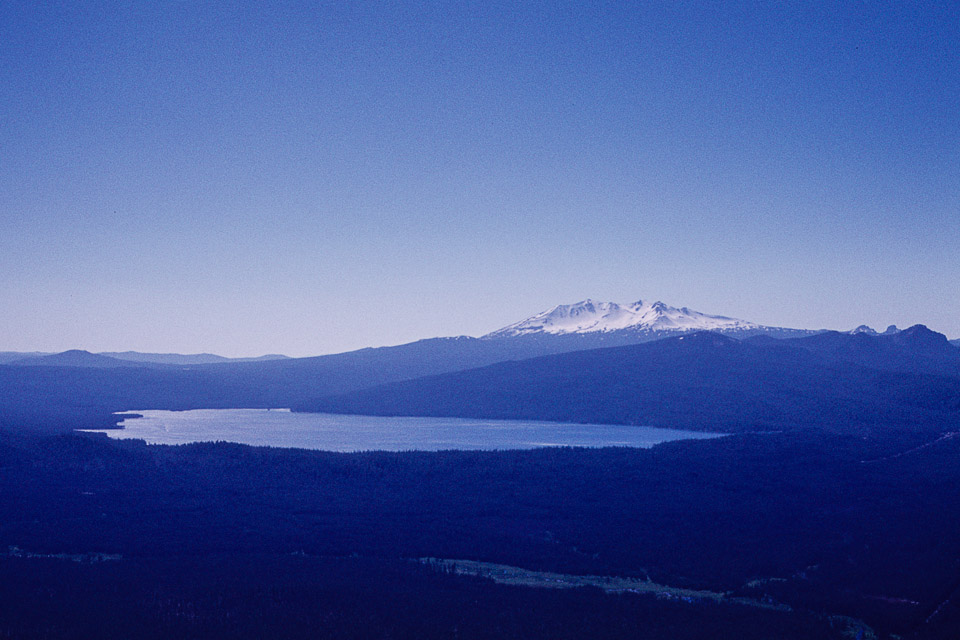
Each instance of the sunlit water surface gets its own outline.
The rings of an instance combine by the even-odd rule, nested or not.
[[[528,421],[417,417],[385,417],[291,412],[286,409],[205,409],[185,411],[150,410],[123,412],[141,414],[143,418],[128,418],[121,422],[122,429],[90,430],[120,439],[141,439],[150,444],[181,444],[197,442],[224,441],[260,446],[286,447],[345,452],[372,450],[405,451],[528,449],[551,446],[599,447],[618,446],[647,448],[660,443],[674,440],[715,438],[723,434],[695,432],[638,426],[598,425]]]

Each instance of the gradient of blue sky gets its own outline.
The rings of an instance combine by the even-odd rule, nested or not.
[[[625,302],[645,297],[774,325],[812,328],[924,323],[955,338],[960,334],[960,6],[954,3],[842,2],[559,3],[471,2],[347,3],[37,3],[10,1],[0,7],[0,350],[88,349],[308,355],[441,335],[482,334],[551,306],[588,297]]]

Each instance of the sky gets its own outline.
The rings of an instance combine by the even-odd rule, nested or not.
[[[960,4],[912,2],[470,2],[9,2],[0,3],[0,350],[210,352],[236,357],[275,353],[305,356],[449,335],[481,335],[561,303],[589,298],[626,303],[646,298],[775,326],[845,329],[922,323],[955,339],[960,330]]]

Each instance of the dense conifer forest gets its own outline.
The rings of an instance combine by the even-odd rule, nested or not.
[[[3,629],[46,638],[43,628],[82,629],[119,610],[119,626],[145,624],[159,635],[223,634],[241,619],[251,638],[267,627],[303,635],[328,620],[330,636],[369,624],[371,637],[386,637],[383,619],[391,619],[411,637],[411,628],[441,637],[458,627],[466,637],[495,637],[497,626],[482,625],[489,616],[525,637],[582,637],[585,624],[611,637],[697,637],[695,629],[711,628],[724,637],[831,637],[843,615],[885,637],[946,637],[955,626],[960,550],[960,438],[903,436],[889,441],[817,434],[767,434],[664,444],[651,449],[547,449],[534,451],[340,454],[222,444],[152,446],[94,436],[3,437],[0,441],[0,548],[8,550],[2,570],[14,596],[4,598]],[[473,559],[560,573],[638,577],[675,587],[704,589],[779,605],[769,610],[728,603],[663,600],[650,595],[604,594],[592,588],[567,592],[497,585],[472,577],[437,575],[414,561],[424,557]],[[421,627],[406,619],[412,610],[425,612]]]
[[[0,365],[0,637],[111,637],[594,637],[688,638],[755,638],[955,638],[960,625],[960,515],[960,352],[940,335],[919,326],[892,337],[828,334],[778,341],[766,337],[739,341],[706,332],[651,343],[561,354],[412,379],[417,347],[342,355],[334,361],[311,359],[196,366]],[[664,443],[648,450],[552,448],[523,451],[372,452],[348,454],[220,443],[156,446],[75,432],[75,428],[110,425],[122,409],[266,406],[286,403],[345,411],[531,418],[678,426],[733,434],[718,439]],[[594,586],[556,590],[549,584],[502,584],[419,562],[420,558],[473,561],[561,575],[575,587],[579,575],[650,581],[654,590],[606,592]],[[462,367],[441,361],[458,342],[427,343],[426,369]]]

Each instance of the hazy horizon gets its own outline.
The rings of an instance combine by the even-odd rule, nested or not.
[[[57,350],[28,349],[22,350],[0,348],[0,353],[7,352],[40,353],[53,354],[71,350],[78,350],[108,355],[112,353],[134,352],[138,353],[162,355],[212,355],[239,359],[264,357],[268,356],[307,357],[333,354],[352,351],[358,349],[394,346],[420,340],[435,338],[462,337],[481,337],[496,330],[470,336],[466,334],[455,334],[443,336],[421,336],[404,342],[362,345],[358,347],[319,353],[283,353],[279,351],[271,351],[260,353],[221,353],[203,349],[195,351],[171,351],[163,352],[142,350],[126,348],[102,349],[93,349],[75,346]],[[851,331],[866,323],[857,326],[841,328],[829,327],[805,327],[787,326],[782,328],[793,329]],[[889,325],[866,325],[879,332],[883,332]],[[905,329],[914,325],[897,325],[897,329]],[[952,340],[957,337],[945,334],[948,339]],[[932,330],[943,333],[935,328],[927,326]]]
[[[308,356],[452,335],[482,335],[554,306],[588,298],[621,302],[647,298],[767,325],[819,329],[924,325],[955,339],[960,333],[960,228],[960,6],[848,3],[837,6],[757,4],[620,6],[596,2],[548,7],[481,3],[218,5],[141,5],[111,2],[48,6],[16,1],[0,6],[0,99],[5,115],[0,134],[0,349],[18,351],[123,351]]]

